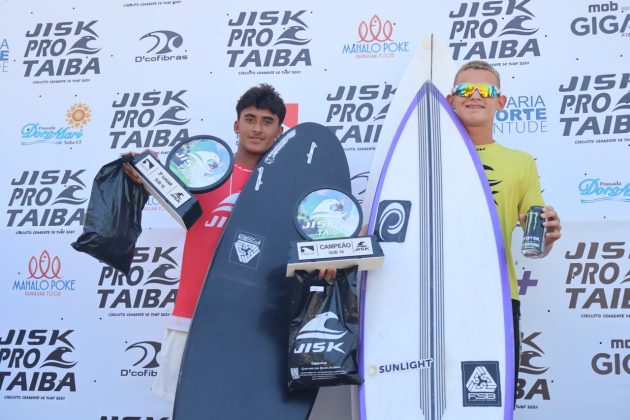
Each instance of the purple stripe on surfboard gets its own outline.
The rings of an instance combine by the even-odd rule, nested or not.
[[[426,81],[411,102],[396,132],[389,149],[379,179],[373,200],[368,228],[368,233],[373,234],[377,208],[385,175],[390,164],[391,158],[402,133],[412,113],[418,105],[421,98],[428,92],[437,97],[442,106],[454,122],[468,150],[477,171],[480,181],[486,179],[486,175],[477,153],[467,132],[445,98],[431,82]],[[506,358],[506,379],[514,376],[509,374],[515,371],[511,297],[509,280],[507,274],[507,261],[495,205],[488,182],[481,182],[491,217],[499,262],[503,299],[503,311],[504,319]],[[507,379],[504,388],[504,420],[513,420],[513,412],[514,382]],[[360,297],[361,319],[364,320],[365,296],[365,289],[368,273],[363,271],[361,279],[361,290]],[[361,420],[366,420],[365,395],[364,385],[361,385],[359,391],[359,408]],[[364,372],[363,340],[364,332],[364,321],[360,327],[360,340],[359,365],[360,371]]]

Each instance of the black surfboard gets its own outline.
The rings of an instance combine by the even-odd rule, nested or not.
[[[217,248],[192,321],[179,378],[174,409],[174,420],[221,419],[303,419],[308,417],[317,394],[316,390],[289,392],[287,386],[288,333],[290,321],[289,305],[291,280],[285,277],[289,245],[291,241],[303,240],[294,223],[296,204],[306,193],[320,187],[351,191],[348,165],[340,142],[328,128],[314,123],[303,123],[286,132],[262,158],[239,197]]]

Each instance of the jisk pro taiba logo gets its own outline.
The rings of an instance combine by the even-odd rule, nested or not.
[[[109,310],[109,317],[152,316],[168,316],[171,312],[166,309],[167,305],[174,303],[176,298],[179,280],[179,271],[178,256],[176,255],[177,247],[136,247],[129,276],[126,276],[122,273],[107,265],[103,265],[97,285],[98,305],[99,309]]]
[[[73,170],[50,170],[27,170],[12,179],[9,185],[10,193],[7,206],[7,219],[6,226],[10,228],[16,228],[16,234],[70,234],[75,233],[74,228],[82,226],[85,216],[86,186],[83,180],[85,169]]]
[[[621,143],[628,144],[630,140],[630,73],[619,74],[611,73],[605,74],[571,76],[568,82],[560,85],[558,90],[562,96],[559,120],[563,129],[563,137],[575,138],[574,144],[605,143]],[[598,136],[593,138],[584,136]]]
[[[396,90],[391,84],[356,85],[339,86],[326,96],[328,108],[326,119],[326,125],[340,140],[346,152],[353,151],[374,150],[377,142],[392,99]]]
[[[26,44],[23,63],[25,67],[24,77],[41,78],[55,78],[71,76],[84,76],[100,74],[100,63],[97,54],[101,49],[99,45],[99,36],[95,28],[98,20],[71,22],[73,21],[39,23],[25,32]],[[82,78],[70,81],[88,81],[89,79]]]
[[[594,241],[589,243],[579,242],[571,249],[566,252],[564,257],[568,264],[565,286],[569,310],[579,310],[582,318],[612,318],[622,316],[630,309],[630,249],[625,241],[618,241],[600,242]]]
[[[541,55],[538,40],[535,36],[539,29],[534,21],[535,17],[529,7],[530,0],[520,0],[462,2],[457,9],[452,10],[449,14],[452,24],[449,37],[453,60],[464,60],[479,59],[486,60],[537,57]],[[529,63],[521,60],[503,63],[511,65],[521,65]]]
[[[166,148],[170,149],[177,144],[189,137],[188,130],[185,126],[190,120],[187,115],[188,107],[185,98],[186,90],[168,90],[164,91],[134,92],[118,93],[116,99],[112,102],[113,115],[110,127],[111,149],[139,149],[150,148],[155,149]]]
[[[236,14],[228,14],[228,21],[229,35],[227,45],[228,67],[250,70],[238,72],[241,74],[258,74],[262,73],[279,74],[291,73],[296,75],[301,71],[296,69],[311,66],[311,59],[310,50],[306,47],[311,41],[309,34],[309,28],[306,22],[308,16],[312,13],[305,10],[297,11],[264,11],[240,12]],[[251,69],[261,69],[255,72]],[[281,68],[285,70],[274,70]]]
[[[78,363],[74,352],[75,348],[71,340],[71,336],[74,330],[41,329],[23,330],[12,329],[0,333],[0,387],[5,399],[65,399],[61,396],[50,397],[50,393],[76,392],[76,387],[75,373],[73,369]],[[47,393],[42,395],[33,395],[33,392]]]

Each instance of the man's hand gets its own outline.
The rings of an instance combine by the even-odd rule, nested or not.
[[[559,217],[553,206],[545,206],[542,211],[541,217],[543,221],[543,225],[546,229],[545,239],[545,245],[544,256],[548,255],[552,248],[555,241],[557,241],[561,236],[561,225]],[[519,217],[521,226],[525,226],[526,216],[525,214],[520,214]]]
[[[123,170],[126,175],[134,182],[140,184],[144,183],[142,178],[133,168],[129,163],[125,162],[123,165]],[[152,156],[159,161],[158,155],[155,151],[147,149]],[[127,154],[135,157],[139,153],[131,152]]]
[[[333,268],[327,268],[329,269],[325,269],[319,270],[318,277],[319,280],[323,279],[329,283],[330,284],[332,284],[335,278],[336,278],[337,270]]]

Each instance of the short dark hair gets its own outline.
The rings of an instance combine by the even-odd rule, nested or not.
[[[242,111],[248,107],[253,106],[259,109],[264,109],[268,110],[279,118],[279,123],[282,124],[286,114],[286,108],[284,102],[277,91],[270,84],[260,84],[249,89],[241,96],[236,105],[237,118],[239,118]]]

